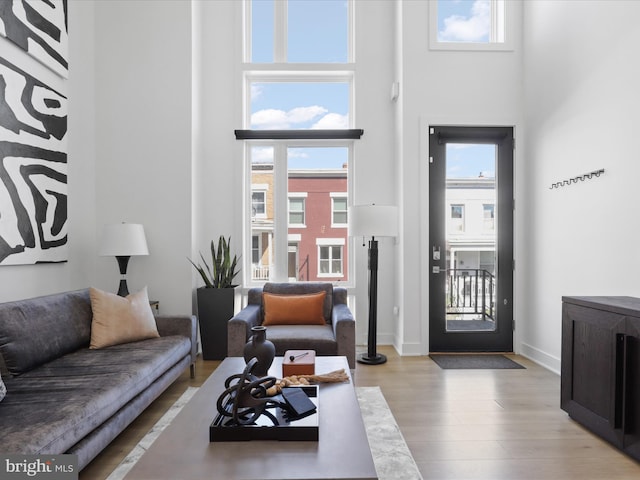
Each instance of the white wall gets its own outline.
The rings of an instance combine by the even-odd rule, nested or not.
[[[115,258],[97,256],[99,237],[104,224],[119,221],[144,223],[150,251],[149,257],[133,257],[129,266],[129,287],[132,292],[148,284],[150,297],[160,299],[161,313],[186,313],[191,311],[192,268],[186,260],[191,251],[191,3],[181,1],[120,1],[98,2],[71,0],[69,4],[70,71],[68,81],[51,79],[55,86],[69,95],[68,167],[69,261],[62,264],[27,266],[3,266],[0,270],[0,302],[91,286],[113,291],[118,287],[119,275]],[[33,73],[40,78],[49,82],[46,69],[35,64]],[[3,56],[8,47],[3,43]]]
[[[428,147],[427,128],[430,124],[441,125],[492,125],[516,127],[516,138],[521,121],[522,78],[521,73],[522,51],[520,37],[516,36],[513,51],[499,52],[435,51],[429,49],[428,24],[429,13],[428,2],[410,0],[401,2],[402,18],[402,78],[401,95],[403,128],[398,141],[402,143],[403,156],[399,192],[403,209],[403,228],[400,240],[402,244],[399,271],[403,284],[400,312],[400,320],[403,324],[402,337],[397,339],[396,346],[400,352],[408,354],[423,354],[428,352],[428,276],[429,258],[425,253],[430,251],[428,243]],[[521,23],[521,4],[511,3],[517,32]],[[517,171],[521,156],[516,152],[515,159]],[[519,179],[516,173],[516,199],[519,194],[518,189]],[[518,237],[516,237],[516,259],[518,256]]]
[[[394,114],[395,104],[391,99],[391,85],[395,81],[394,68],[394,29],[395,7],[393,2],[355,2],[356,30],[356,82],[356,128],[364,128],[364,135],[356,142],[353,175],[353,204],[397,205],[397,177],[399,160],[396,156],[394,137]],[[397,321],[392,308],[398,304],[396,287],[398,275],[395,258],[397,245],[395,239],[379,237],[377,335],[379,344],[394,344],[396,340]],[[357,324],[356,329],[357,343],[367,344],[368,318],[368,248],[362,246],[362,239],[353,239],[351,252],[355,254],[355,304],[353,308]]]
[[[529,285],[524,299],[526,315],[519,324],[522,329],[522,351],[559,372],[561,349],[561,296],[566,295],[639,295],[640,287],[636,272],[640,266],[637,240],[640,229],[634,195],[640,173],[637,151],[640,71],[637,64],[640,35],[637,19],[640,14],[640,3],[623,1],[600,2],[584,1],[525,1],[524,50],[525,105],[527,137],[524,154],[527,183],[527,230],[526,255],[521,256],[520,268],[525,269]],[[549,189],[552,183],[600,168],[606,169],[601,177],[558,189]]]
[[[149,256],[132,258],[129,264],[128,281],[130,292],[148,285],[150,297],[160,300],[161,313],[185,313],[191,310],[191,267],[187,260],[191,250],[191,4],[183,1],[129,1],[95,2],[96,108],[96,227],[98,236],[104,224],[121,222],[140,223],[144,225],[150,252]],[[95,286],[113,291],[116,287],[119,277],[115,258],[100,256],[96,262]]]

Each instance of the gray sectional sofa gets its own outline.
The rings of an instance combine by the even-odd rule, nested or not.
[[[97,349],[89,349],[92,314],[89,290],[81,290],[0,304],[0,352],[4,364],[2,376],[7,392],[0,404],[0,451],[5,453],[40,454],[78,454],[78,468],[82,469],[141,413],[155,399],[189,367],[194,368],[196,352],[196,319],[192,316],[155,316],[159,337]]]

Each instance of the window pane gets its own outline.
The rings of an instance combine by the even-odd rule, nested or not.
[[[290,199],[290,211],[293,212],[297,213],[305,211],[304,210],[304,200],[302,199]]]
[[[299,225],[303,225],[305,222],[305,204],[304,199],[300,198],[294,198],[289,200],[289,224]]]
[[[274,48],[274,4],[273,0],[261,0],[251,2],[251,57],[250,61],[256,63],[272,63],[274,60],[273,56]]]
[[[505,0],[437,0],[437,42],[490,44],[505,42]]]
[[[273,269],[273,243],[274,221],[273,215],[274,173],[274,147],[251,147],[249,151],[251,166],[251,206],[252,266],[251,280],[270,280]]]
[[[260,250],[259,246],[260,244],[259,237],[257,236],[252,236],[252,264],[256,265],[259,263],[260,257]]]
[[[265,192],[252,192],[252,217],[258,216],[264,216],[266,211],[265,206]]]
[[[332,273],[337,274],[342,274],[342,262],[341,247],[336,246],[332,248]]]
[[[346,63],[348,59],[348,9],[346,0],[289,0],[288,7],[288,49],[287,62],[322,63]]]
[[[329,247],[320,247],[320,263],[319,261],[320,269],[320,273],[323,274],[328,274],[329,272]]]
[[[348,221],[347,214],[347,198],[333,198],[333,214],[332,221],[334,225],[342,225],[346,226]]]
[[[347,179],[349,151],[349,147],[288,147],[287,152],[288,174],[288,192],[290,196],[290,224],[288,230],[289,240],[295,239],[298,243],[298,280],[303,281],[327,280],[332,278],[336,280],[347,280],[343,267],[343,247],[334,245],[347,245],[348,230],[342,226],[335,229],[332,220],[332,211],[336,199],[339,205],[342,197],[334,198],[333,195],[344,192],[344,204],[346,210],[346,203],[348,183]],[[293,220],[295,200],[302,200],[304,220],[296,225]],[[304,194],[304,198],[295,198],[295,194]]]
[[[293,82],[280,83],[270,82],[251,82],[251,100],[250,129],[349,129],[349,84],[345,82],[325,83],[303,82],[299,83]]]

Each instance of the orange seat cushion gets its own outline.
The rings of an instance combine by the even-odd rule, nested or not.
[[[326,291],[316,293],[299,295],[263,293],[263,302],[264,316],[263,325],[267,326],[272,325],[322,325],[327,324],[323,315],[323,307]]]

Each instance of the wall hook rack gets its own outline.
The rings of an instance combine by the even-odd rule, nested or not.
[[[552,183],[550,189],[564,187],[562,186],[570,185],[573,183],[578,183],[578,181],[583,181],[586,179],[592,179],[595,175],[595,177],[599,177],[599,176],[606,171],[603,169],[598,169],[600,170],[595,170],[591,172],[587,173],[568,179],[563,180],[558,182]]]

